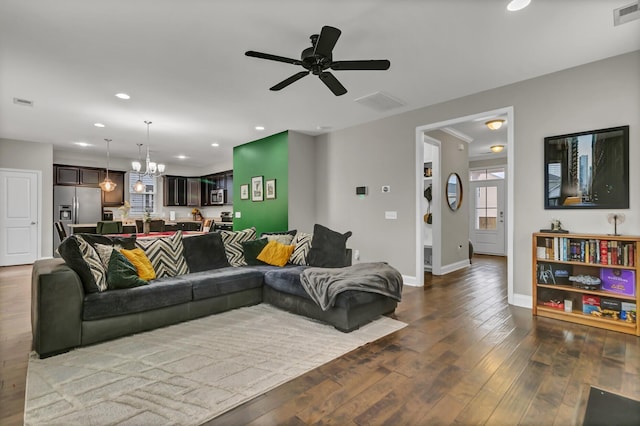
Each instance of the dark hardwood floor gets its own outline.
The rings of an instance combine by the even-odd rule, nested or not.
[[[544,318],[532,318],[530,310],[507,305],[506,264],[504,258],[477,255],[469,268],[441,277],[425,276],[425,288],[406,287],[402,302],[394,314],[395,318],[409,324],[406,328],[328,363],[220,416],[208,423],[212,425],[269,424],[417,424],[508,424],[563,425],[582,424],[590,385],[640,400],[640,338]],[[0,267],[0,425],[22,424],[26,368],[30,344],[30,267]]]

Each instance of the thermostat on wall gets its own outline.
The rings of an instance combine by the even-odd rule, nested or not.
[[[360,186],[356,187],[356,195],[367,195],[367,187],[365,186]]]

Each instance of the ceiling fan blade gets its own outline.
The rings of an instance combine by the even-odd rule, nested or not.
[[[330,68],[334,70],[385,70],[389,69],[390,65],[390,60],[353,60],[351,61],[336,61],[331,63]]]
[[[252,51],[244,52],[246,56],[270,60],[287,63],[296,65],[300,65],[303,63],[299,60],[293,59],[275,55],[260,52]]]
[[[321,55],[326,57],[330,57],[333,49],[337,41],[341,34],[341,32],[339,29],[329,26],[323,26],[320,34],[316,42],[314,53],[314,55]]]
[[[346,88],[329,72],[323,72],[319,74],[319,77],[328,88],[337,96],[343,95],[347,92]]]
[[[302,78],[309,74],[309,71],[302,71],[298,73],[297,73],[277,84],[270,88],[270,90],[275,91],[281,90],[282,89]]]

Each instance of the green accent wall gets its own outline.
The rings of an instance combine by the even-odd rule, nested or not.
[[[258,237],[262,232],[286,231],[288,226],[288,133],[287,131],[235,147],[233,153],[233,202],[234,212],[241,212],[241,218],[234,217],[234,230],[241,230],[255,226]],[[247,183],[251,189],[251,178],[256,176],[263,176],[263,187],[264,201],[251,201],[251,192],[248,200],[240,200],[240,186]],[[265,181],[276,178],[276,199],[267,199],[264,189]]]

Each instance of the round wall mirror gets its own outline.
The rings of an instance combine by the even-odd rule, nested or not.
[[[446,192],[447,196],[447,201],[449,208],[453,211],[458,210],[462,202],[463,196],[463,192],[462,183],[460,177],[457,173],[451,173],[447,180]]]

